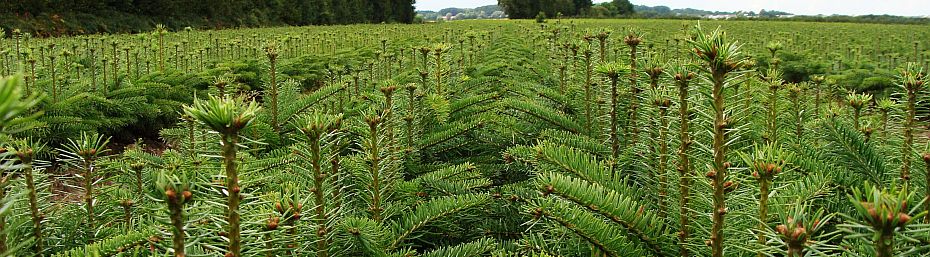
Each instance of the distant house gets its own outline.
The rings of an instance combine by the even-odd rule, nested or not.
[[[490,5],[474,8],[446,8],[436,11],[429,11],[425,10],[417,11],[417,14],[422,16],[424,20],[437,21],[448,21],[474,19],[496,19],[507,18],[507,16],[499,6],[495,5]]]
[[[738,15],[734,14],[722,14],[720,15],[709,15],[705,16],[705,18],[714,19],[729,19],[738,17]]]

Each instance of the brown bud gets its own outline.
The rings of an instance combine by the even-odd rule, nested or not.
[[[174,190],[169,188],[165,192],[165,194],[168,200],[173,201],[175,200],[177,196],[175,191]]]
[[[540,208],[535,208],[533,211],[534,218],[537,219],[541,218],[543,214],[543,210]]]
[[[269,230],[276,230],[278,226],[279,220],[279,218],[277,217],[273,217],[268,219],[267,228]]]
[[[238,117],[234,118],[231,125],[232,129],[237,130],[239,130],[243,128],[247,125],[248,122],[241,117]]]
[[[715,172],[717,171],[712,170],[710,171],[709,171],[704,175],[707,177],[711,179],[715,178],[717,173]]]
[[[779,224],[781,225],[776,226],[776,231],[781,234],[787,236],[788,234],[787,226],[783,224]]]
[[[772,174],[776,167],[776,165],[772,163],[768,163],[765,168],[766,173]]]
[[[926,163],[930,163],[930,153],[924,153],[922,157],[923,159]]]
[[[182,193],[182,197],[183,195],[185,201],[188,201],[192,199],[192,192],[188,191],[183,191]]]
[[[736,189],[736,185],[735,183],[731,181],[726,181],[728,182],[725,182],[723,186],[724,186],[724,191],[727,193],[729,193],[735,190]]]
[[[874,221],[878,221],[880,218],[875,208],[869,208],[868,207],[867,212],[869,216]]]
[[[898,216],[898,222],[899,226],[903,226],[908,223],[911,219],[912,218],[908,215],[904,213],[899,213]]]
[[[381,87],[380,90],[384,95],[390,97],[397,87],[392,85],[393,86]]]
[[[729,162],[725,162],[723,163],[723,167],[724,169],[728,169],[733,165]]]
[[[546,185],[543,191],[543,196],[547,196],[553,192],[554,192],[554,187],[551,185]]]
[[[806,233],[806,229],[803,227],[799,227],[795,229],[794,230],[791,236],[791,239],[797,241],[801,241],[805,235]],[[807,240],[802,240],[805,241]]]
[[[24,149],[16,153],[17,158],[22,162],[25,163],[30,163],[32,160],[34,153],[35,152],[31,149]],[[0,148],[0,153],[5,153],[7,150],[4,148]]]
[[[634,35],[628,35],[628,36],[624,38],[624,41],[627,45],[632,47],[635,46],[639,45],[642,41],[643,40],[639,37]]]
[[[233,187],[231,191],[234,193],[239,193],[241,189],[239,188],[241,187],[236,186],[238,187]]]
[[[377,115],[374,116],[366,117],[365,118],[365,122],[370,126],[375,126],[380,123],[381,123],[381,117]]]
[[[280,202],[276,202],[278,203],[275,203],[275,210],[279,212],[283,212],[283,208]]]
[[[234,257],[234,254],[230,252],[228,252],[223,256],[228,257]]]

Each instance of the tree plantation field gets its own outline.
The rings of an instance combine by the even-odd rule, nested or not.
[[[930,145],[927,67],[930,63],[930,27],[914,25],[740,21],[612,20],[551,19],[543,23],[510,20],[450,22],[414,25],[350,25],[201,31],[157,29],[143,34],[38,38],[16,30],[0,40],[0,162],[0,256],[742,256],[930,256]]]

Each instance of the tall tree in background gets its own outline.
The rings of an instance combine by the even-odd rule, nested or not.
[[[415,16],[414,0],[18,0],[16,1],[0,1],[0,13],[13,14],[29,14],[25,17],[35,17],[33,22],[37,25],[54,24],[43,20],[55,16],[70,21],[75,21],[72,25],[78,25],[76,29],[91,33],[107,32],[148,31],[157,23],[162,23],[173,29],[178,29],[189,26],[214,28],[227,27],[273,25],[309,25],[394,22],[411,23]],[[40,28],[31,31],[27,28],[22,28],[15,18],[0,19],[0,27],[8,30],[22,29],[26,32],[39,32]],[[567,14],[567,9],[558,9],[560,4],[574,6],[573,0],[550,0],[549,9]],[[126,20],[135,21],[130,25],[126,25]],[[95,17],[91,21],[85,17]],[[116,20],[110,17],[121,17]],[[110,30],[117,27],[122,29]],[[79,25],[86,22],[86,26]]]
[[[616,9],[617,13],[615,15],[623,16],[627,16],[631,15],[635,13],[633,4],[628,0],[614,0],[610,3],[616,7]]]
[[[574,6],[576,9],[576,13],[572,14],[575,15],[588,15],[588,13],[593,4],[592,0],[574,0]]]
[[[396,0],[395,9],[395,17],[397,18],[396,22],[407,23],[411,23],[416,15],[414,4],[415,4],[415,0]]]
[[[586,16],[591,17],[603,18],[612,17],[630,16],[635,14],[634,5],[628,0],[612,0],[614,1],[600,3],[591,8],[589,12],[587,12]]]
[[[498,4],[510,18],[519,19],[527,19],[535,17],[538,13],[543,12],[548,16],[554,17],[559,13],[569,16],[576,16],[582,14],[592,6],[592,0],[498,0]]]

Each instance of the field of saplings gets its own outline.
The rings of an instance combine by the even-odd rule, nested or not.
[[[551,20],[544,24],[531,21],[470,21],[412,25],[366,25],[291,27],[210,31],[157,29],[143,34],[38,38],[18,30],[5,32],[0,46],[0,256],[443,256],[930,256],[930,132],[930,79],[930,30],[928,26],[744,21],[594,20]]]

